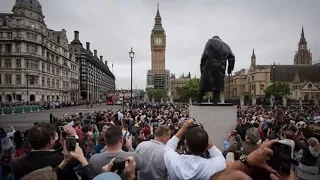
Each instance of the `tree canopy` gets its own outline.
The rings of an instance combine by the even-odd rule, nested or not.
[[[162,97],[163,99],[167,97],[167,94],[165,90],[163,89],[157,89],[151,88],[147,88],[146,91],[148,97],[150,101],[151,101],[153,97],[155,101],[160,101]]]
[[[277,98],[281,98],[285,96],[288,96],[290,93],[290,87],[288,83],[275,82],[275,83],[268,86],[264,91],[264,92],[267,97],[271,97],[269,96],[273,95],[273,87],[274,89],[275,97]]]
[[[176,90],[177,93],[180,98],[180,100],[185,101],[185,102],[189,101],[189,98],[193,99],[191,100],[196,100],[197,97],[199,92],[198,90],[199,88],[200,80],[196,78],[193,78],[189,80],[185,85],[181,87],[177,87]]]

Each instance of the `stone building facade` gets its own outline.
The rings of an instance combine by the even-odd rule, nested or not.
[[[242,96],[254,97],[259,98],[265,98],[264,90],[273,82],[279,82],[288,83],[290,87],[290,93],[289,98],[295,100],[300,100],[304,101],[313,100],[320,100],[320,66],[316,63],[312,66],[312,55],[310,49],[308,49],[303,27],[298,45],[298,49],[295,54],[293,60],[293,65],[281,65],[276,63],[268,65],[257,65],[256,60],[256,55],[253,49],[251,57],[251,63],[248,71],[242,70],[242,73],[235,73],[231,78],[227,77],[225,79],[225,95],[229,95],[229,85],[232,90],[229,98],[238,98]],[[235,86],[244,88],[244,91],[239,91]],[[235,88],[238,94],[234,93]],[[238,81],[234,81],[234,79],[238,79]]]
[[[116,88],[115,83],[115,77],[110,70],[108,65],[108,61],[104,61],[102,56],[98,57],[98,53],[97,50],[91,51],[89,42],[86,42],[86,48],[83,47],[81,42],[79,38],[79,32],[74,30],[74,39],[69,46],[70,52],[74,54],[76,60],[79,64],[80,68],[80,94],[82,100],[105,100],[109,93],[114,93]]]
[[[244,94],[245,90],[245,83],[246,79],[247,71],[246,69],[241,69],[241,70],[234,73],[230,76],[225,76],[224,83],[224,97],[227,99],[236,99],[240,98],[240,96]]]
[[[179,98],[179,96],[176,91],[177,87],[182,87],[187,84],[190,79],[191,81],[191,75],[189,71],[188,75],[184,75],[184,74],[178,77],[175,76],[175,74],[171,74],[170,78],[171,90],[171,94],[173,99],[175,99]]]
[[[0,94],[0,102],[7,102],[30,101],[65,101],[78,100],[79,94],[78,64],[76,62],[73,55],[69,53],[66,30],[57,31],[49,29],[45,23],[41,5],[37,0],[30,1],[26,0],[16,0],[11,13],[0,13]]]

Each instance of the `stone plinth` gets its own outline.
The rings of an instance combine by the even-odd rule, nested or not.
[[[208,133],[210,141],[215,145],[221,150],[225,149],[224,148],[224,143],[223,143],[227,136],[236,126],[237,115],[237,111],[236,106],[227,103],[215,104],[201,103],[203,104],[194,104],[190,106],[189,113],[190,117],[192,117],[196,119],[196,121],[202,123],[205,129]]]

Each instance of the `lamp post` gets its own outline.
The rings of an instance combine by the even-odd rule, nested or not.
[[[273,83],[273,87],[272,91],[273,89],[272,95],[273,93],[272,105],[273,107],[272,108],[276,107],[274,106],[276,98],[275,95],[275,79],[276,73],[275,75],[276,66],[274,61],[272,65],[273,74],[272,78],[274,79],[272,79]]]
[[[272,75],[273,80],[272,78],[273,85],[273,94],[272,92],[274,99],[275,97],[275,72],[276,66],[274,61],[272,66],[273,72],[273,77]]]
[[[130,99],[131,107],[132,110],[133,104],[132,89],[132,73],[133,69],[132,71],[133,65],[133,60],[135,52],[134,54],[133,49],[131,46],[131,51],[129,52],[129,56],[131,60],[131,93],[130,97],[131,101]]]
[[[29,75],[30,77],[29,73],[26,73],[27,81],[27,103],[28,105],[29,97],[28,93],[29,79]]]

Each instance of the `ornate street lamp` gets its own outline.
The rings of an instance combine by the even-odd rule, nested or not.
[[[133,49],[131,46],[131,51],[129,52],[129,56],[131,60],[131,95],[130,97],[131,101],[130,99],[131,106],[131,110],[133,105],[132,88],[132,75],[133,69],[132,71],[133,65],[133,60],[135,52],[134,54]]]
[[[276,75],[275,74],[276,66],[274,61],[272,66],[273,74],[273,81],[272,79],[273,83],[273,96],[275,99],[275,77]]]
[[[30,77],[29,73],[26,73],[27,81],[27,103],[28,105],[29,97],[28,89],[29,83],[29,75]]]

